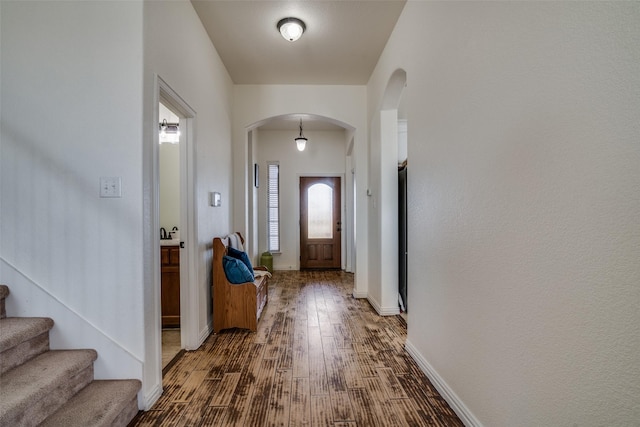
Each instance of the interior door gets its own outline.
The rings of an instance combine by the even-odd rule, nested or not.
[[[341,269],[341,182],[340,177],[300,177],[300,269]]]

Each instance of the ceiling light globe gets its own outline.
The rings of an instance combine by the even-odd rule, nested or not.
[[[296,18],[284,18],[278,22],[277,26],[282,36],[288,41],[293,42],[297,40],[301,37],[304,32],[306,28],[304,22]]]
[[[302,28],[298,24],[294,23],[287,23],[281,27],[281,33],[283,37],[287,40],[292,42],[298,40],[302,34]]]

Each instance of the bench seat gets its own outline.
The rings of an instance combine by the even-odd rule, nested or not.
[[[259,318],[268,300],[268,275],[256,276],[254,281],[240,284],[233,284],[228,282],[223,265],[223,257],[227,254],[229,243],[229,238],[217,238],[213,239],[213,287],[212,291],[213,301],[213,329],[216,333],[224,329],[233,328],[241,328],[256,331]],[[267,271],[266,267],[254,267],[256,271]],[[240,236],[243,243],[245,240]]]

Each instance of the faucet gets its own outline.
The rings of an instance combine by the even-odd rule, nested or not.
[[[160,232],[160,239],[163,240],[164,240],[168,239],[167,232],[165,228],[163,227],[161,227]]]

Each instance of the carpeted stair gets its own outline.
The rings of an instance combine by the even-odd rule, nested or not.
[[[93,380],[93,363],[97,357],[96,350],[49,350],[49,331],[55,323],[50,318],[6,318],[5,301],[10,289],[0,284],[0,426],[96,427],[101,426],[126,426],[138,413],[137,394],[142,384],[137,380]]]

